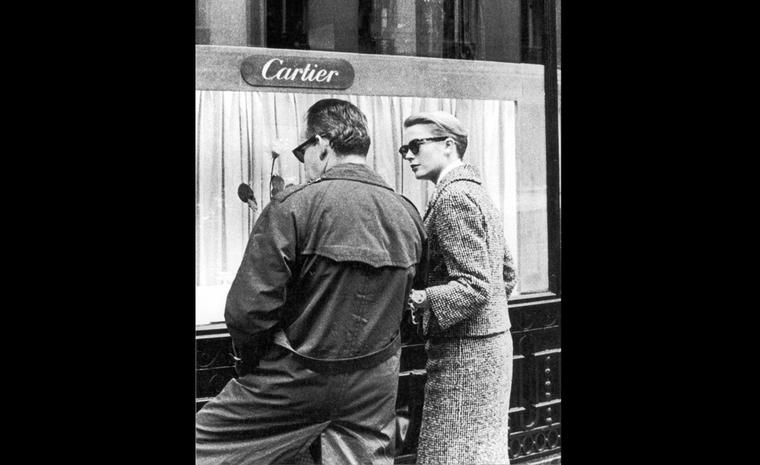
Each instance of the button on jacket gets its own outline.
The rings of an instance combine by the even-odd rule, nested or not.
[[[245,358],[258,359],[267,349],[276,330],[283,329],[292,349],[305,356],[326,360],[364,356],[387,346],[398,333],[408,293],[412,288],[417,266],[423,258],[425,234],[421,219],[414,205],[395,192],[367,166],[358,164],[341,164],[330,169],[319,179],[304,185],[289,187],[277,195],[263,211],[254,227],[240,267],[227,298],[225,320],[236,346]]]

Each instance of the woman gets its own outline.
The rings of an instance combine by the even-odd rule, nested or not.
[[[475,169],[462,161],[467,145],[467,133],[455,116],[444,112],[425,112],[410,116],[404,123],[404,144],[399,151],[408,162],[416,177],[435,183],[436,187],[428,206],[424,221],[430,243],[430,269],[426,289],[414,289],[410,296],[410,306],[422,324],[428,358],[426,368],[427,374],[417,464],[508,464],[508,414],[512,375],[512,344],[507,299],[514,286],[515,274],[511,257],[505,245],[501,216],[483,188],[481,179]]]

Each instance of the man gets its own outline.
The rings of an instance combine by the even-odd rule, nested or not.
[[[304,165],[308,184],[288,187],[275,196],[262,212],[253,229],[243,259],[226,301],[225,319],[239,358],[239,377],[230,381],[218,396],[207,403],[196,415],[197,464],[287,464],[302,455],[318,437],[323,464],[392,464],[394,459],[395,413],[400,351],[399,330],[407,296],[415,283],[422,287],[417,270],[424,263],[426,238],[421,219],[414,205],[396,193],[365,164],[370,142],[365,115],[350,102],[326,98],[315,103],[307,112],[305,142],[292,151]]]

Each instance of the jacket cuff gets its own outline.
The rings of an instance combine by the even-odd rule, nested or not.
[[[246,336],[229,328],[237,355],[241,359],[247,364],[257,365],[259,361],[271,348],[273,344],[271,332],[267,331],[260,333],[255,337]]]
[[[430,307],[424,311],[422,320],[423,334],[427,336],[428,335],[436,335],[440,333],[441,329],[436,316]]]
[[[446,305],[444,295],[444,291],[443,286],[434,286],[426,289],[428,299],[430,307],[428,312],[432,314],[435,326],[429,329],[435,334],[444,331],[458,322],[461,318],[457,319],[457,315],[452,313],[452,309],[450,305]],[[424,325],[423,330],[428,328]]]

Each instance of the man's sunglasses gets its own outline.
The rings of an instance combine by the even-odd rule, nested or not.
[[[317,136],[316,134],[309,138],[297,147],[292,150],[293,153],[300,162],[304,164],[304,159],[305,151],[308,146],[313,144],[317,142]],[[324,135],[320,135],[320,137],[325,137]]]
[[[426,142],[437,141],[442,141],[447,139],[452,136],[440,136],[436,137],[417,139],[410,140],[407,145],[403,145],[399,148],[399,152],[404,158],[410,150],[414,155],[417,155],[419,151],[421,145]]]

